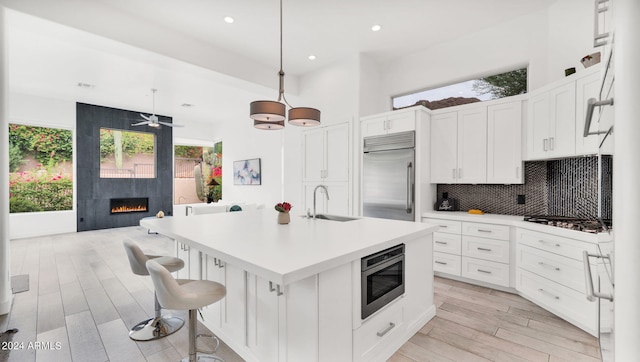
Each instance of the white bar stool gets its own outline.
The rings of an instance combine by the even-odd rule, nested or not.
[[[129,333],[130,338],[137,341],[148,341],[162,338],[175,332],[181,328],[184,324],[184,319],[169,315],[161,316],[161,306],[157,299],[157,292],[154,293],[155,309],[155,317],[141,322],[132,327]],[[139,246],[129,240],[125,240],[124,244],[130,264],[133,273],[137,275],[150,275],[145,264],[148,260],[154,260],[171,272],[179,270],[184,267],[184,261],[176,257],[148,255],[143,253]]]
[[[226,288],[221,284],[216,282],[205,280],[198,280],[174,279],[168,270],[154,260],[149,260],[146,264],[157,294],[158,299],[163,308],[179,310],[189,310],[189,357],[182,360],[192,362],[202,359],[210,359],[225,362],[218,355],[198,353],[196,348],[197,326],[197,309],[214,303],[225,297],[226,293]]]

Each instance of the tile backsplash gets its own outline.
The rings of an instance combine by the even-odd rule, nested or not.
[[[546,161],[537,161],[525,162],[525,183],[521,185],[476,185],[464,184],[460,185],[442,184],[437,185],[438,198],[444,192],[448,192],[448,196],[459,200],[460,210],[479,209],[489,213],[516,215],[553,215],[590,218],[597,216],[598,212],[598,164],[596,156],[592,156]],[[602,216],[610,220],[612,207],[611,203],[612,187],[612,156],[602,156],[603,193],[602,204]],[[517,195],[525,195],[525,204],[517,204]]]

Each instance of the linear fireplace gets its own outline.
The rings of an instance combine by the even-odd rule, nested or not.
[[[138,212],[148,212],[148,198],[110,198],[110,213],[113,214],[129,213]]]

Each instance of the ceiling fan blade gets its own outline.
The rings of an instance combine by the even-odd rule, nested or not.
[[[131,126],[135,126],[146,125],[152,123],[151,121],[145,121],[137,123],[131,125]]]
[[[140,112],[140,116],[144,119],[150,122],[153,122],[152,116],[147,116],[141,113]]]
[[[160,121],[158,123],[166,126],[173,127],[184,127],[184,125],[178,124],[169,123]]]

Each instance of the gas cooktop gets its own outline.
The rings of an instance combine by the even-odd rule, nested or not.
[[[596,219],[581,218],[558,216],[524,216],[524,221],[531,222],[574,230],[591,233],[596,233],[605,232],[612,229],[612,224],[611,219],[604,219],[600,220]]]

